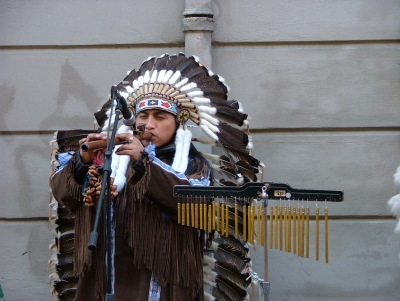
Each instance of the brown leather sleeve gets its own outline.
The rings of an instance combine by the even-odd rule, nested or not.
[[[151,163],[149,164],[151,177],[150,178],[149,187],[145,195],[153,201],[162,208],[162,210],[174,220],[177,221],[177,203],[183,201],[178,197],[173,197],[173,189],[175,185],[189,185],[189,181],[186,179],[180,179],[173,174],[165,170],[161,167],[155,164]]]
[[[77,183],[74,178],[74,172],[73,174],[75,157],[73,157],[69,163],[61,170],[57,172],[51,177],[50,182],[50,186],[53,194],[56,200],[66,207],[68,210],[73,211],[78,204],[82,199],[81,191],[83,186]]]

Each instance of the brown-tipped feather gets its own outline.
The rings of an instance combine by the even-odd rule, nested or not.
[[[157,70],[159,71],[165,69],[166,65],[167,64],[169,59],[169,54],[168,56],[167,54],[162,57],[156,58],[155,64],[154,65],[153,70]]]
[[[235,109],[232,108],[227,106],[214,106],[217,110],[215,116],[223,121],[238,125],[238,126],[242,126],[243,125],[245,120],[247,119],[248,115],[240,112]]]
[[[243,289],[247,288],[251,282],[251,278],[249,278],[249,274],[247,273],[244,274],[236,273],[228,269],[217,263],[216,262],[215,268],[215,272],[218,274],[231,281]]]
[[[72,277],[68,278],[63,280],[65,281],[57,281],[54,283],[54,287],[56,291],[60,294],[64,293],[62,292],[69,290],[67,289],[76,288],[77,286],[77,280],[75,277]]]
[[[260,161],[247,153],[248,152],[243,152],[233,147],[229,146],[225,146],[225,149],[231,153],[234,156],[250,164],[255,167],[259,166],[260,165]]]
[[[259,173],[259,170],[251,165],[245,161],[241,160],[239,160],[236,164],[243,175],[249,178],[251,181],[256,182],[257,180],[257,175],[255,174]]]
[[[223,99],[225,94],[226,96],[227,91],[226,86],[225,86],[220,82],[218,82],[211,80],[204,79],[199,82],[196,81],[197,86],[203,91],[207,94],[209,95],[211,94],[207,92],[209,91],[213,91],[214,94],[218,93],[218,95],[222,95],[222,97]]]
[[[167,63],[166,68],[175,72],[178,65],[182,63],[186,58],[183,53],[179,53],[178,55],[171,55],[169,60]]]
[[[219,162],[223,164],[226,167],[231,169],[235,169],[235,165],[236,165],[234,161],[233,162],[231,157],[230,159],[229,157],[225,155],[221,155],[220,158]]]
[[[239,108],[239,102],[235,100],[229,100],[218,98],[210,97],[210,101],[212,106],[220,106],[227,107],[225,106],[231,107],[236,110],[240,109]]]
[[[217,276],[216,281],[217,287],[232,300],[234,301],[238,301],[245,300],[247,293],[246,291],[231,281],[227,279],[220,276]]]
[[[182,77],[186,77],[186,74],[190,69],[195,68],[200,65],[195,61],[194,57],[190,56],[192,57],[187,58],[180,64],[176,67],[176,70],[181,72],[182,76]]]
[[[123,81],[125,81],[129,83],[131,86],[133,82],[133,81],[139,77],[139,75],[134,68],[124,79]]]
[[[57,136],[58,152],[62,152],[75,151],[79,149],[79,140],[84,138],[90,133],[97,132],[93,130],[71,130],[69,131],[59,131],[57,132]]]
[[[184,76],[188,78],[190,82],[196,82],[197,84],[197,80],[205,79],[209,78],[208,72],[206,67],[202,66],[196,66],[196,67],[188,69],[184,72]]]
[[[236,141],[242,145],[247,146],[249,142],[248,135],[240,130],[229,125],[230,124],[225,123],[221,123],[218,125],[219,131],[220,129],[221,134],[228,136],[232,138],[232,140]]]
[[[237,186],[237,184],[231,181],[223,179],[219,179],[218,181],[221,186]]]
[[[217,287],[214,287],[212,291],[212,295],[219,301],[232,301],[232,299],[231,299],[223,292]]]
[[[220,264],[229,269],[236,272],[241,273],[243,272],[246,267],[249,260],[245,259],[242,258],[224,249],[219,246],[217,251],[215,254],[215,258]]]
[[[143,76],[147,70],[152,70],[153,67],[156,60],[156,58],[154,57],[152,57],[146,61],[143,62],[137,73],[138,73],[139,76]]]
[[[233,169],[225,167],[226,166],[221,166],[219,167],[219,171],[220,171],[224,174],[228,176],[228,177],[232,179],[236,179],[237,178],[237,174],[238,172]]]
[[[224,246],[229,246],[237,250],[235,251],[241,254],[240,256],[244,256],[247,257],[248,255],[249,249],[238,240],[236,238],[228,236],[220,236],[220,238],[218,240],[219,243],[222,248],[227,248]]]
[[[109,109],[110,109],[111,105],[111,99],[107,99],[109,100],[103,105],[101,109],[93,114],[100,128],[102,128],[108,117],[106,114]]]
[[[224,147],[226,152],[228,149],[229,148],[234,148],[239,151],[242,152],[247,152],[245,145],[244,145],[237,140],[232,138],[232,137],[219,133],[217,133],[218,139],[219,137],[219,141]]]
[[[67,288],[67,289],[62,292],[63,293],[58,294],[58,297],[60,301],[72,301],[74,300],[77,288]]]

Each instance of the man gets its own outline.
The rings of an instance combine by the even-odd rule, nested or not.
[[[136,116],[135,126],[140,125],[150,138],[141,141],[134,136],[132,127],[124,125],[119,128],[117,137],[129,142],[116,147],[113,157],[113,176],[112,194],[117,196],[114,201],[115,247],[115,300],[146,300],[177,301],[204,300],[202,259],[206,231],[178,224],[177,198],[173,196],[173,186],[178,185],[209,185],[212,181],[210,165],[192,144],[192,140],[220,145],[227,152],[231,166],[230,174],[240,183],[249,178],[243,176],[228,153],[232,153],[258,167],[259,162],[249,154],[248,149],[251,145],[247,135],[225,123],[220,122],[217,117],[228,119],[239,125],[246,124],[247,115],[242,112],[238,102],[226,100],[227,88],[222,78],[215,75],[194,58],[181,55],[164,55],[158,58],[148,58],[137,71],[133,70],[116,88],[126,100]],[[98,185],[89,178],[100,178],[92,167],[101,165],[101,150],[84,152],[81,148],[68,162],[59,168],[51,178],[52,192],[57,201],[75,214],[74,273],[79,279],[74,301],[89,300],[102,300],[104,293],[104,261],[102,244],[92,254],[87,247],[93,213],[91,207],[96,200],[87,195],[91,185]],[[101,128],[101,132],[88,134],[79,144],[106,139],[105,133],[114,122],[112,105],[109,101],[95,116]],[[190,119],[201,127],[211,140],[193,138],[186,124]]]

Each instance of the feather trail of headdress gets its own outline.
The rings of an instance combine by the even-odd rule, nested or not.
[[[388,202],[388,206],[391,212],[397,219],[398,220],[396,226],[394,230],[395,233],[400,234],[400,194],[397,194],[389,199]],[[400,165],[393,176],[394,182],[397,187],[400,187]]]

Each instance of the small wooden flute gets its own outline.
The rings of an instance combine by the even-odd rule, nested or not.
[[[95,140],[97,141],[92,141],[84,143],[81,146],[81,150],[85,152],[88,151],[106,148],[107,144],[107,140]],[[134,131],[133,136],[142,141],[143,140],[147,141],[151,139],[152,135],[151,133],[139,131]],[[114,145],[119,145],[129,143],[129,141],[121,138],[115,138],[114,143]]]

